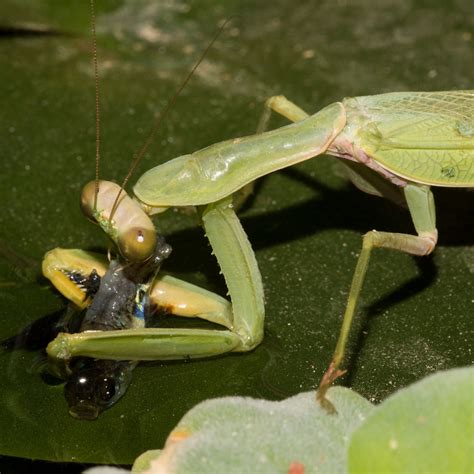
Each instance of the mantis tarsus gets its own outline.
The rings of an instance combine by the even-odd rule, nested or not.
[[[225,277],[232,303],[203,290],[165,276],[148,283],[151,298],[178,314],[203,318],[225,326],[223,331],[150,328],[59,335],[48,347],[49,357],[66,360],[79,356],[117,360],[161,360],[211,356],[233,351],[247,351],[257,347],[263,336],[263,294],[260,276],[254,254],[232,206],[232,196],[262,176],[322,154],[333,155],[347,160],[351,179],[360,190],[397,201],[406,200],[417,235],[370,231],[364,235],[362,248],[355,270],[338,342],[330,364],[319,385],[317,398],[328,411],[334,410],[326,395],[327,389],[340,374],[348,335],[373,248],[382,247],[421,256],[432,252],[437,242],[434,201],[430,186],[474,187],[474,91],[447,91],[443,92],[403,92],[351,98],[330,105],[311,116],[282,96],[276,96],[269,99],[255,135],[215,144],[189,155],[182,156],[150,170],[138,179],[133,191],[138,201],[123,197],[115,211],[113,201],[118,192],[107,192],[108,182],[103,182],[84,188],[83,199],[89,212],[118,246],[124,262],[145,262],[154,249],[154,227],[147,216],[171,207],[198,206],[206,232]],[[74,251],[56,250],[46,256],[43,270],[63,294],[79,304],[84,304],[83,293],[79,292],[70,277]],[[83,253],[79,265],[81,274],[88,275],[94,268],[100,275],[105,269],[93,255]],[[273,131],[265,131],[272,111],[279,113],[294,123]],[[149,233],[152,244],[142,245],[137,253],[129,242],[145,241]],[[131,223],[130,216],[137,216],[138,226]],[[180,311],[183,306],[194,305],[192,310]]]

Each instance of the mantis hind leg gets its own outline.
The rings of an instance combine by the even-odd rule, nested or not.
[[[336,348],[329,366],[322,378],[316,397],[323,407],[329,412],[335,412],[335,408],[330,401],[326,399],[326,392],[332,383],[345,372],[340,367],[344,359],[346,345],[356,307],[367,271],[370,256],[373,248],[386,248],[400,251],[417,256],[427,255],[433,251],[437,242],[437,233],[435,221],[435,212],[433,196],[428,186],[410,184],[403,190],[418,236],[406,234],[371,231],[363,236],[363,243],[354,274]]]

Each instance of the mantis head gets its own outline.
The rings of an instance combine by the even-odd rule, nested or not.
[[[138,204],[117,184],[109,181],[100,180],[87,183],[82,190],[81,199],[81,208],[86,217],[99,224],[105,232],[117,246],[121,255],[129,262],[141,262],[147,260],[154,252],[156,245],[156,230],[150,218]]]

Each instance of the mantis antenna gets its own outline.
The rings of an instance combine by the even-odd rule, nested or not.
[[[94,0],[90,0],[91,16],[92,47],[93,57],[93,62],[95,85],[95,114],[96,136],[96,146],[95,169],[95,182],[94,205],[95,210],[97,207],[97,201],[99,190],[99,176],[100,154],[100,104],[99,81],[98,66],[96,33],[95,24],[95,7]]]
[[[119,202],[120,197],[133,172],[143,157],[153,140],[162,123],[183,90],[198,67],[204,59],[215,42],[229,22],[234,17],[228,17],[218,29],[211,40],[201,54],[199,58],[182,82],[173,95],[168,101],[156,121],[144,144],[133,157],[133,161],[130,168],[121,185],[119,192],[118,192],[112,207],[109,219],[111,223]],[[99,103],[96,97],[96,105]],[[98,88],[96,85],[96,90],[98,93]],[[98,184],[97,186],[96,192],[98,192]]]

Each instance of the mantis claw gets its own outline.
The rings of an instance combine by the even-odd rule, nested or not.
[[[337,411],[334,405],[326,398],[326,394],[328,390],[335,380],[344,374],[347,371],[339,369],[337,364],[332,360],[329,366],[322,378],[319,385],[318,389],[316,393],[316,400],[321,406],[328,414],[336,414]]]

